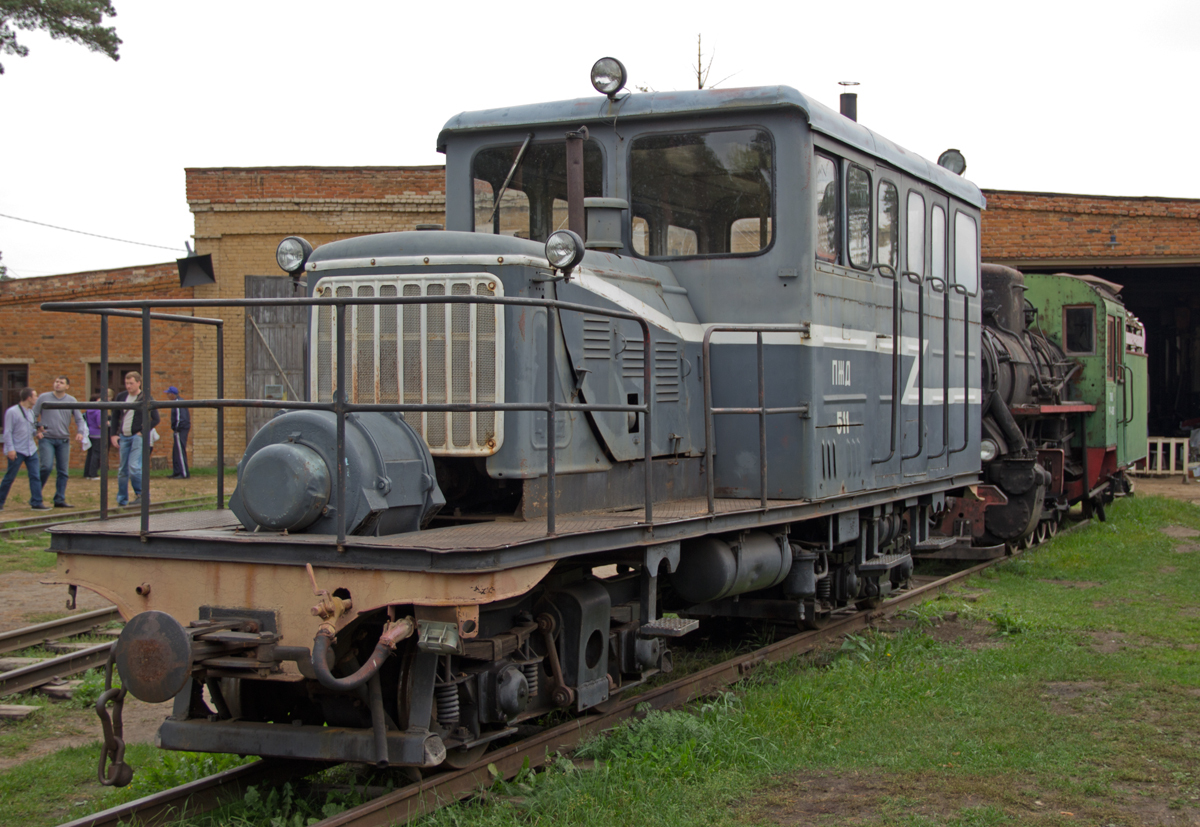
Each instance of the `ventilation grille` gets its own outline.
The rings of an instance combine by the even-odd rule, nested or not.
[[[352,383],[351,400],[357,403],[398,403],[417,404],[486,403],[503,402],[503,368],[502,359],[503,319],[499,306],[432,304],[428,305],[355,306],[346,308],[347,379]],[[409,278],[338,277],[320,280],[315,293],[321,296],[392,297],[502,295],[502,286],[493,275],[473,274]],[[434,455],[485,456],[494,453],[502,443],[502,418],[493,413],[410,412],[405,415],[408,423],[422,435]],[[316,400],[331,402],[336,385],[336,315],[333,307],[317,309],[313,372]]]
[[[678,343],[673,341],[654,342],[654,376],[655,398],[657,402],[678,402],[680,397],[680,361],[678,347]]]
[[[607,361],[611,358],[611,325],[608,317],[592,317],[584,315],[583,320],[583,347],[585,360],[590,359],[597,359]]]
[[[837,464],[837,446],[835,442],[831,440],[823,440],[821,444],[822,450],[822,475],[824,479],[835,479],[838,477]]]

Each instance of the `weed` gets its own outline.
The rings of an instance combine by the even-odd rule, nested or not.
[[[1002,636],[1009,636],[1025,632],[1028,628],[1028,624],[1023,617],[1015,612],[1006,601],[1001,609],[988,612],[988,618],[995,624],[998,634]]]

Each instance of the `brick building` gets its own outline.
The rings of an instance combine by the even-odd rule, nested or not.
[[[1174,435],[1180,421],[1200,416],[1200,336],[1196,332],[1196,322],[1200,320],[1200,199],[1137,198],[986,190],[987,209],[982,218],[981,240],[983,260],[1013,266],[1026,272],[1060,272],[1097,275],[1124,286],[1121,295],[1129,309],[1145,324],[1150,368],[1150,431],[1157,435]]]
[[[40,313],[38,303],[61,298],[234,298],[293,294],[290,281],[274,262],[275,247],[285,235],[302,235],[316,246],[336,239],[443,223],[445,198],[442,166],[354,168],[226,168],[186,170],[187,200],[195,219],[196,251],[212,254],[216,284],[180,289],[175,263],[0,282],[0,391],[8,399],[27,382],[44,391],[59,372],[71,377],[73,393],[83,399],[99,384],[99,320]],[[1153,433],[1171,434],[1180,419],[1200,415],[1200,337],[1192,333],[1192,318],[1200,319],[1200,200],[1090,196],[991,190],[982,226],[983,259],[1032,271],[1092,273],[1121,284],[1127,305],[1146,324],[1151,362],[1151,427]],[[227,396],[294,398],[303,394],[303,323],[258,309],[225,308],[200,314],[225,317],[225,388]],[[211,327],[155,323],[151,385],[158,398],[168,384],[177,384],[188,399],[216,396],[215,333]],[[140,366],[140,327],[137,321],[112,320],[111,358],[118,386],[122,370]],[[215,463],[215,413],[195,410],[192,436],[193,462],[199,466]],[[236,464],[257,414],[231,411],[226,414],[225,462]]]
[[[239,298],[249,295],[290,295],[290,281],[275,262],[275,249],[287,235],[301,235],[314,245],[363,234],[414,229],[419,224],[444,222],[444,167],[312,168],[211,168],[186,170],[187,202],[195,217],[195,252],[212,254],[216,283],[195,288],[196,299]],[[225,318],[225,379],[227,396],[257,395],[263,385],[279,385],[287,395],[289,384],[299,393],[302,364],[296,336],[285,336],[288,323],[269,314],[252,312],[253,325],[242,308],[207,309],[203,314]],[[213,330],[195,326],[195,399],[216,396]],[[193,413],[192,441],[197,466],[216,462],[215,412],[198,410]],[[224,449],[227,463],[235,464],[245,448],[247,425],[256,414],[231,411],[227,414]],[[285,373],[272,382],[270,374],[278,361]],[[255,375],[266,380],[255,385]],[[269,290],[276,279],[278,290]]]
[[[65,374],[71,381],[71,394],[85,401],[100,387],[100,320],[98,316],[41,312],[37,307],[47,301],[161,298],[191,298],[192,288],[181,288],[175,262],[0,282],[0,396],[4,409],[16,403],[21,387],[31,386],[40,392],[51,391],[54,377]],[[161,399],[167,386],[177,384],[186,395],[191,391],[191,366],[193,359],[193,335],[189,325],[152,321],[151,394]],[[142,369],[141,324],[138,320],[111,318],[109,330],[109,384],[121,391],[124,372]],[[83,451],[72,451],[72,467],[82,467]]]

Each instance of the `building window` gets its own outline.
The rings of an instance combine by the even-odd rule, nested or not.
[[[1067,307],[1063,309],[1064,351],[1070,354],[1095,354],[1095,307],[1087,306]]]
[[[18,404],[20,391],[28,385],[28,366],[24,364],[11,364],[7,365],[0,365],[0,397],[3,401],[3,410],[7,411],[12,405]],[[2,429],[2,420],[0,420],[0,429]]]
[[[121,363],[109,362],[108,387],[112,389],[114,397],[125,390],[124,381],[125,375],[131,371],[141,372],[141,363]],[[90,382],[88,394],[88,400],[99,393],[102,385],[100,363],[90,363],[89,368],[89,378]],[[162,389],[159,390],[160,397]]]

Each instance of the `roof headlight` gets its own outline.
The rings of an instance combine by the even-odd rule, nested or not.
[[[278,265],[286,272],[295,275],[302,271],[313,249],[311,245],[303,238],[296,236],[284,238],[277,247],[276,258]]]
[[[550,265],[555,269],[567,274],[582,260],[585,251],[583,239],[577,234],[569,230],[560,230],[551,234],[546,242],[545,249],[546,257]]]
[[[939,157],[937,161],[938,165],[947,169],[951,172],[960,176],[964,173],[967,166],[965,158],[960,150],[952,148],[943,152]]]
[[[627,73],[623,64],[615,58],[605,57],[597,61],[591,69],[591,82],[594,88],[599,92],[606,95],[611,99],[625,86],[627,79]]]
[[[981,458],[982,462],[990,462],[995,459],[998,453],[998,446],[992,439],[983,439],[981,442]]]

